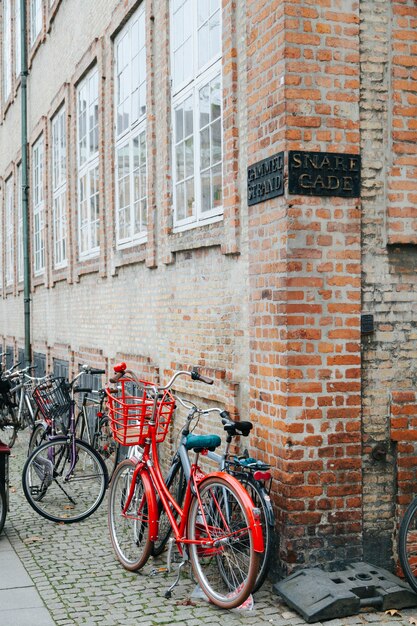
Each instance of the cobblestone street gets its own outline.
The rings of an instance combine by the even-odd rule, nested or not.
[[[191,598],[195,585],[185,572],[170,601],[164,598],[164,592],[174,580],[175,573],[151,575],[152,569],[163,565],[162,561],[150,560],[144,570],[136,574],[125,571],[115,560],[108,535],[105,502],[92,517],[78,524],[60,525],[46,521],[33,512],[24,497],[20,481],[27,445],[27,434],[22,432],[10,458],[11,489],[10,500],[11,509],[6,521],[5,533],[34,583],[41,597],[58,626],[86,624],[151,626],[165,624],[194,626],[204,624],[230,626],[248,624],[279,626],[305,624],[304,620],[284,604],[272,591],[270,582],[254,597],[254,610],[225,612],[201,600]],[[392,616],[382,613],[370,612],[351,617],[326,622],[327,626],[351,626],[367,624],[382,624],[389,626],[410,624],[410,617],[417,616],[417,608],[400,611],[402,616]]]

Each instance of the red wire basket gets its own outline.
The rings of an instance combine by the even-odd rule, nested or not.
[[[150,435],[149,423],[152,419],[155,405],[153,396],[152,383],[140,380],[141,386],[128,377],[118,380],[118,389],[107,388],[109,422],[113,437],[117,442],[124,446],[143,445],[145,441]],[[165,440],[175,405],[175,399],[169,391],[164,391],[158,397],[156,404],[155,418],[156,426],[156,442],[159,443]]]

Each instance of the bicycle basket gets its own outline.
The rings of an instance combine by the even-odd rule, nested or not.
[[[165,391],[157,398],[156,407],[152,394],[152,384],[142,380],[140,388],[131,378],[124,378],[118,381],[119,387],[115,393],[114,389],[107,388],[109,421],[113,437],[117,442],[124,446],[143,445],[145,441],[150,435],[150,429],[149,424],[153,416],[155,406],[155,422],[156,442],[160,443],[165,439],[175,406],[175,399],[169,391]]]
[[[47,380],[36,386],[32,395],[35,402],[43,416],[48,420],[54,420],[59,422],[65,433],[68,429],[69,413],[71,398],[69,387],[65,378],[58,377]]]

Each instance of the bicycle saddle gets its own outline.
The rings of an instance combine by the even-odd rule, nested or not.
[[[235,421],[229,418],[222,418],[222,421],[225,431],[229,434],[233,436],[240,435],[244,436],[248,436],[254,425],[249,421]]]
[[[208,450],[213,451],[221,445],[221,438],[217,435],[191,435],[191,434],[187,436],[185,444],[186,449],[189,450],[193,449],[195,453],[201,452],[204,450]]]

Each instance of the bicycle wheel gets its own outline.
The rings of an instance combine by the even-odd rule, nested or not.
[[[26,461],[23,471],[22,478],[23,489],[27,500],[34,510],[47,519],[52,521],[70,523],[80,521],[91,515],[98,508],[104,497],[108,482],[108,476],[106,467],[99,455],[83,441],[75,440],[75,457],[72,448],[73,442],[65,437],[57,437],[36,448]],[[74,457],[75,461],[74,469],[70,471]]]
[[[16,440],[19,425],[14,408],[8,404],[0,401],[0,437],[7,446],[11,448],[14,444]]]
[[[400,563],[407,581],[415,592],[417,592],[417,498],[414,498],[412,502],[410,503],[400,524],[398,550]]]
[[[43,443],[47,441],[48,432],[48,428],[44,422],[38,422],[35,426],[34,430],[33,430],[29,441],[28,450],[28,456],[38,447]]]
[[[186,483],[182,466],[179,457],[174,460],[167,477],[165,483],[171,493],[179,505],[181,506],[184,498],[186,487]],[[162,553],[171,534],[172,528],[169,519],[160,499],[158,499],[158,513],[159,517],[158,526],[158,538],[154,543],[152,549],[152,555],[157,556]]]
[[[2,532],[5,522],[7,510],[6,495],[5,491],[3,487],[4,486],[0,486],[0,533]]]
[[[128,510],[123,515],[123,511],[129,492],[136,464],[131,459],[126,459],[119,464],[115,470],[110,484],[108,504],[108,519],[110,535],[115,554],[125,569],[135,571],[141,568],[147,561],[150,555],[152,546],[149,532],[148,495],[140,474],[138,474],[134,493]]]
[[[190,507],[187,524],[187,536],[189,540],[208,541],[216,540],[215,545],[205,546],[199,543],[189,545],[189,552],[193,570],[199,584],[210,600],[219,607],[229,609],[239,606],[249,597],[255,583],[259,561],[259,554],[254,550],[248,512],[239,492],[239,484],[235,487],[219,476],[209,476],[200,483],[198,498],[193,498]]]
[[[275,533],[273,508],[268,493],[260,482],[255,480],[251,474],[242,473],[244,474],[233,474],[245,488],[252,499],[254,504],[260,511],[260,518],[264,541],[264,553],[260,555],[260,560],[259,569],[253,591],[254,592],[258,591],[264,582],[268,573],[275,544]]]

